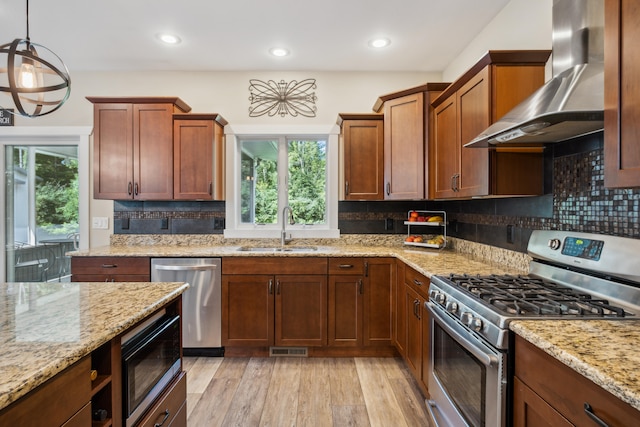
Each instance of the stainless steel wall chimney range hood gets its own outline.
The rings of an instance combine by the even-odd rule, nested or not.
[[[464,147],[486,147],[498,145],[511,146],[531,146],[563,141],[576,137],[602,130],[604,119],[604,0],[553,0],[553,19],[552,66],[553,78],[532,95],[505,115],[470,142]]]

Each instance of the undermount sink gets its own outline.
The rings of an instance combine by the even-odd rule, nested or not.
[[[309,252],[316,251],[318,247],[312,246],[302,246],[266,247],[258,247],[242,246],[237,249],[238,251],[247,252]]]

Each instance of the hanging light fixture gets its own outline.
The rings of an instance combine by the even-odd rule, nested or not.
[[[42,116],[53,112],[60,108],[68,98],[70,94],[70,79],[68,69],[59,57],[49,49],[39,44],[31,42],[29,35],[29,0],[26,0],[26,39],[18,38],[9,43],[0,46],[0,68],[3,63],[7,66],[0,69],[0,91],[12,101],[18,114],[28,117]],[[0,100],[0,106],[4,107],[4,100]]]

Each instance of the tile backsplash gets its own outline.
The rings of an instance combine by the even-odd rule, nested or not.
[[[609,234],[640,239],[639,219],[640,189],[604,189],[602,132],[547,148],[548,193],[540,197],[480,199],[453,201],[419,201],[339,202],[339,227],[342,234],[406,234],[407,230],[403,223],[409,209],[446,210],[449,222],[448,234],[453,237],[524,252],[531,232],[536,229],[555,229]],[[114,204],[114,234],[222,234],[224,227],[225,202],[137,202],[121,201]],[[513,230],[513,241],[507,241],[507,230],[510,226]]]

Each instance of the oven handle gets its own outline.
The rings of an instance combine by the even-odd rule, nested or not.
[[[461,345],[486,366],[490,367],[498,364],[498,359],[495,355],[486,353],[476,346],[468,341],[465,337],[449,325],[447,323],[435,310],[431,302],[425,302],[425,306],[431,315],[434,321],[438,321],[439,325],[449,334],[453,336],[460,345]]]

